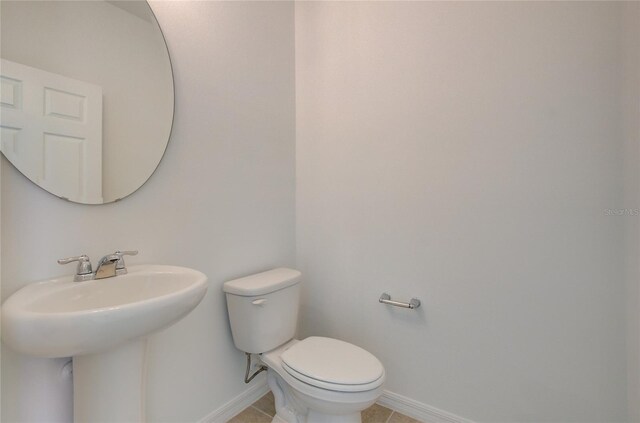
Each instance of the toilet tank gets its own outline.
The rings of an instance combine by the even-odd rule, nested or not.
[[[261,353],[269,351],[294,338],[296,332],[299,306],[301,273],[297,270],[285,268],[278,268],[272,270],[233,280],[224,283],[223,289],[226,294],[228,311],[234,344],[241,351],[252,353]]]

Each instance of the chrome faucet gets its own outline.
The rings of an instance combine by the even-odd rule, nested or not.
[[[126,274],[127,272],[123,255],[137,255],[139,251],[135,250],[133,251],[117,251],[112,254],[107,255],[101,258],[98,263],[95,274],[95,279],[100,279]]]
[[[98,261],[94,277],[94,279],[101,279],[116,276],[116,264],[121,257],[114,253],[104,256]]]
[[[73,281],[85,281],[95,279],[101,279],[126,274],[127,272],[123,256],[126,255],[138,255],[138,250],[133,251],[117,251],[101,258],[98,262],[96,271],[92,273],[91,261],[87,255],[83,255],[76,257],[71,257],[57,260],[59,264],[66,264],[77,261],[78,265]]]

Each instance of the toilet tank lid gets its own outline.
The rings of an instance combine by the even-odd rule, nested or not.
[[[296,284],[300,282],[301,276],[301,272],[297,270],[286,268],[278,268],[259,273],[225,282],[223,286],[224,293],[232,294],[242,296],[255,296],[262,295],[277,291]]]

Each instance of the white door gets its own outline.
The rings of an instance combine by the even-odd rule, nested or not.
[[[27,177],[48,191],[72,201],[87,203],[102,203],[102,87],[2,59],[0,63],[1,94],[0,115],[0,151]]]

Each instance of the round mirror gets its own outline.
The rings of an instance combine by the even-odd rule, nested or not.
[[[170,135],[173,118],[174,98],[173,76],[167,48],[157,21],[146,1],[13,1],[1,0],[0,4],[1,60],[0,150],[13,165],[34,183],[55,195],[73,202],[88,204],[99,204],[113,202],[128,196],[146,182],[162,159]]]

